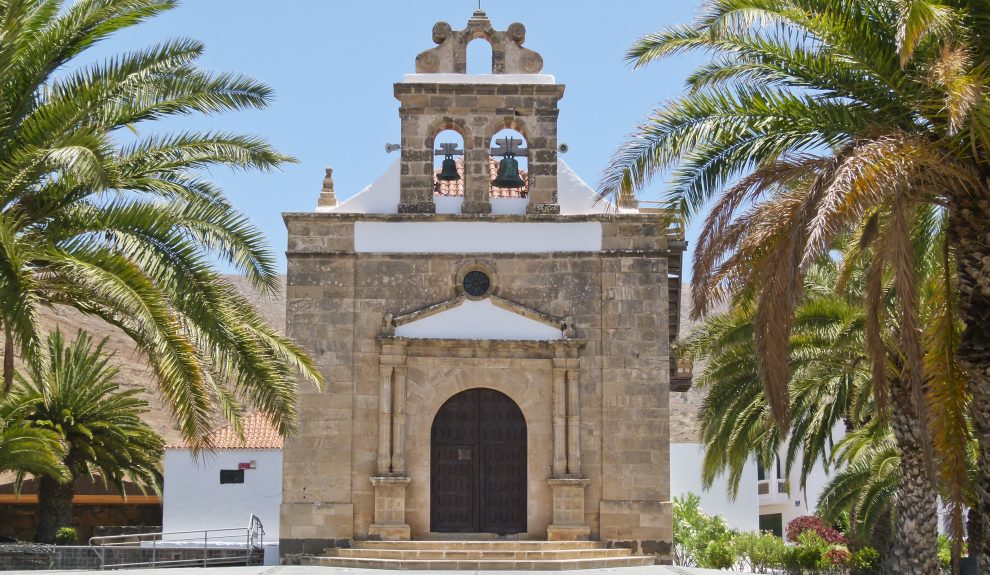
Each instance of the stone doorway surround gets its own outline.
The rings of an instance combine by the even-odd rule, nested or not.
[[[395,318],[386,315],[380,338],[379,441],[376,475],[370,479],[374,487],[374,521],[369,530],[370,536],[386,540],[406,540],[427,536],[430,529],[430,439],[432,421],[443,404],[457,393],[474,388],[489,388],[505,394],[519,406],[527,423],[527,498],[529,502],[526,535],[533,538],[556,540],[586,540],[591,532],[584,515],[584,491],[589,481],[581,475],[580,436],[579,355],[586,341],[568,336],[574,333],[566,320],[554,318],[518,306],[527,316],[560,327],[562,338],[553,340],[507,340],[419,339],[394,336],[394,327],[448,308],[442,304]],[[518,307],[503,299],[500,305],[510,308]]]

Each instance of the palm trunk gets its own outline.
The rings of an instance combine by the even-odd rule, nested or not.
[[[54,543],[56,533],[59,528],[70,526],[72,513],[72,501],[74,493],[74,486],[72,482],[63,484],[47,476],[41,476],[39,483],[35,541],[41,543]]]
[[[985,533],[990,525],[990,200],[990,181],[982,196],[957,196],[949,210],[951,217],[948,235],[950,244],[954,248],[957,264],[961,315],[965,323],[957,356],[967,373],[972,401],[971,410],[974,428],[979,443],[977,459],[976,501],[972,510],[971,524],[979,525]],[[969,555],[978,557],[981,573],[990,573],[990,546],[984,539],[969,536]]]
[[[883,570],[888,575],[930,575],[938,572],[937,540],[938,524],[936,489],[931,482],[916,409],[914,407],[914,395],[903,380],[898,378],[891,382],[891,422],[900,457],[900,478],[896,505],[895,534]]]
[[[3,372],[3,393],[1,397],[6,396],[10,391],[12,387],[14,378],[14,343],[10,328],[4,329],[4,349]]]
[[[967,531],[967,550],[970,556],[978,556],[984,545],[986,535],[983,526],[980,522],[980,516],[975,509],[970,509],[968,513],[967,523],[966,527]]]

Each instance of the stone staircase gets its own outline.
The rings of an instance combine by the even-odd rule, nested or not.
[[[454,540],[450,541],[431,540],[427,541],[355,541],[350,548],[328,548],[323,556],[309,556],[302,558],[302,564],[337,567],[408,570],[549,570],[590,569],[654,565],[654,557],[632,555],[628,548],[607,548],[604,543],[587,541],[567,542],[525,541],[474,541]]]

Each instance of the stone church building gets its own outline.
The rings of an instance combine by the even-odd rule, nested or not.
[[[401,128],[401,155],[380,179],[346,201],[337,202],[329,169],[316,211],[283,215],[288,229],[287,334],[312,353],[328,382],[325,394],[302,387],[299,433],[285,443],[280,538],[283,555],[317,554],[357,542],[486,538],[549,541],[595,541],[668,560],[672,535],[669,484],[669,393],[684,382],[673,373],[668,349],[676,329],[683,237],[625,196],[616,207],[604,202],[558,156],[558,106],[566,87],[542,72],[543,57],[524,46],[527,31],[518,23],[498,32],[481,10],[460,31],[441,21],[432,28],[435,47],[418,55],[415,70],[394,85]],[[492,74],[466,75],[466,44],[477,37],[492,44]],[[509,170],[507,150],[525,163],[520,185],[510,189],[495,180]],[[444,130],[461,135],[464,150],[437,150]],[[437,157],[456,158],[457,177],[434,168]],[[520,135],[521,144],[492,138],[506,128]]]

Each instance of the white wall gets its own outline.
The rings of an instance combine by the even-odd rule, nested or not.
[[[528,222],[374,222],[360,221],[355,223],[354,235],[355,251],[359,253],[536,253],[559,252],[596,252],[602,250],[602,228],[600,222]]]
[[[282,487],[282,450],[217,450],[211,453],[204,453],[194,460],[187,449],[167,449],[164,458],[163,532],[242,527],[247,529],[251,513],[259,517],[265,529],[265,541],[277,542],[279,538],[279,511]],[[220,469],[238,469],[238,463],[256,461],[256,469],[245,469],[245,482],[241,484],[220,484]]]
[[[396,327],[395,332],[396,337],[451,339],[487,340],[554,340],[563,338],[561,330],[498,307],[486,299],[477,301],[465,300],[461,305],[407,324]]]
[[[712,515],[722,515],[730,526],[744,531],[757,531],[759,523],[759,506],[757,496],[757,469],[755,460],[748,463],[744,469],[739,488],[739,494],[735,501],[730,501],[728,495],[728,482],[724,476],[717,478],[710,490],[705,491],[702,486],[701,475],[703,452],[701,444],[695,443],[670,443],[670,453],[671,497],[678,496],[693,492],[701,497],[701,506],[705,513]]]

